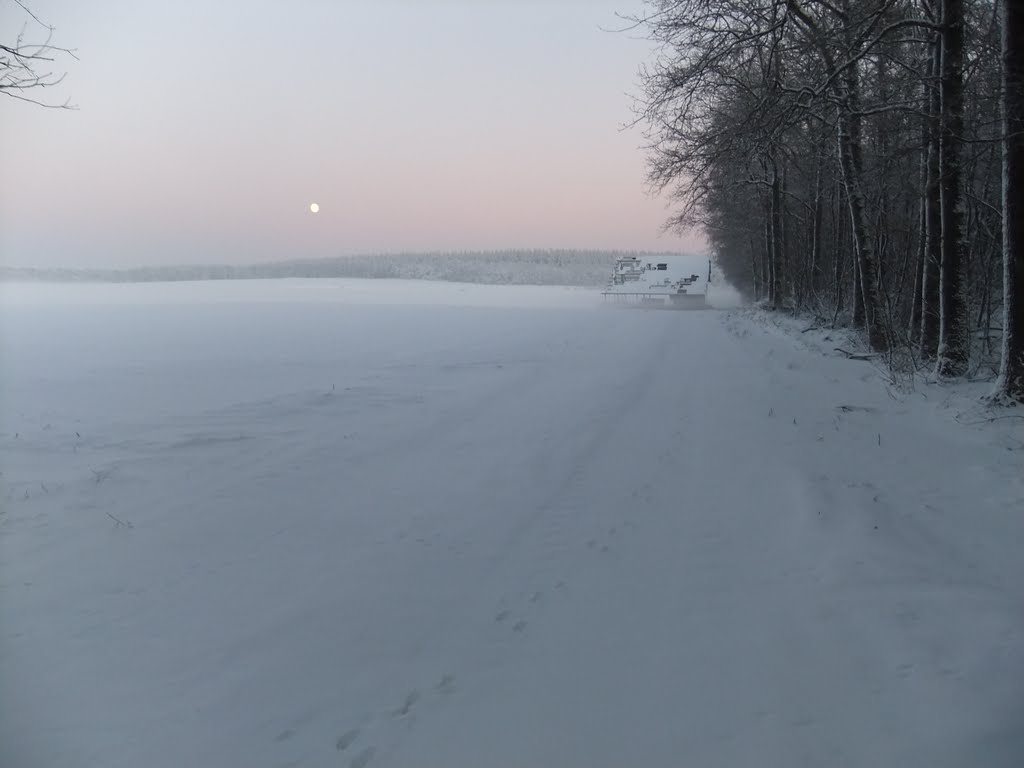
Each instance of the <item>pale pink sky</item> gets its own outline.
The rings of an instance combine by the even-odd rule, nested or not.
[[[70,75],[54,98],[69,97],[81,107],[75,112],[47,110],[0,98],[0,259],[10,265],[90,265],[256,261],[376,251],[560,247],[691,250],[703,248],[700,238],[658,234],[668,212],[663,201],[646,195],[640,130],[620,131],[631,116],[629,95],[650,45],[629,36],[600,30],[616,26],[615,13],[639,10],[638,0],[94,0],[32,0],[33,11],[57,28],[57,42],[77,48],[82,61],[69,63]],[[19,12],[10,0],[0,0],[0,29],[10,29]],[[315,200],[322,209],[314,216],[307,207]]]

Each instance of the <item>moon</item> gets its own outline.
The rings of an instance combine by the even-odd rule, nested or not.
[[[309,208],[310,212],[315,214],[316,213],[320,210],[320,206],[315,202],[314,202],[310,204]]]

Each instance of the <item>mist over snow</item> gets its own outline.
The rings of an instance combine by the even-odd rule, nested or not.
[[[286,278],[322,278],[329,277],[427,280],[485,284],[558,285],[592,286],[604,285],[617,257],[630,253],[646,261],[678,260],[705,274],[708,257],[667,252],[522,249],[499,251],[424,252],[391,254],[367,254],[318,259],[301,259],[245,265],[175,265],[113,269],[103,268],[52,268],[0,266],[0,280],[140,282]]]
[[[616,259],[625,255],[634,256],[643,263],[670,262],[674,273],[708,275],[707,255],[663,252],[629,251],[539,250],[432,252],[343,256],[327,259],[305,259],[246,265],[170,265],[153,267],[98,268],[21,267],[0,265],[0,283],[144,283],[298,279],[317,280],[336,278],[476,284],[481,285],[524,285],[596,288],[606,285]],[[713,280],[708,292],[709,303],[716,308],[734,308],[743,305],[743,298],[725,279],[716,265],[712,270]],[[218,295],[225,297],[238,295],[235,289],[227,289]],[[375,293],[394,297],[399,295],[392,291]],[[280,295],[279,289],[270,289],[269,294]],[[200,290],[197,295],[208,295],[208,291]],[[437,290],[426,288],[425,293]]]

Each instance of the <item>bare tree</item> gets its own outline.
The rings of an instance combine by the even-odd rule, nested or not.
[[[1023,178],[1020,66],[1013,57],[1022,31],[1008,14],[1021,12],[1022,0],[647,0],[649,14],[632,20],[660,45],[653,60],[641,70],[640,121],[647,124],[649,179],[657,190],[667,190],[679,207],[668,225],[702,225],[722,272],[742,290],[778,310],[812,312],[824,322],[861,328],[869,345],[906,371],[917,365],[948,377],[996,378],[1000,371],[998,340],[1005,330],[1000,387],[1019,387],[1024,378],[1024,341],[1019,178]]]
[[[939,166],[940,178],[941,232],[940,295],[940,320],[937,371],[942,376],[960,376],[968,371],[968,333],[964,289],[965,247],[965,204],[962,186],[962,147],[964,123],[964,12],[962,0],[942,0],[940,115]]]
[[[941,106],[938,84],[941,61],[941,49],[937,35],[932,33],[924,89],[923,107],[925,112],[924,147],[922,154],[922,224],[920,237],[922,253],[920,297],[920,332],[919,355],[926,360],[934,360],[937,354],[939,337],[939,275],[941,260],[941,241],[940,236],[941,206],[939,190],[939,117]],[[935,14],[932,3],[926,0],[923,5],[923,11],[934,21]]]
[[[1019,0],[1005,0],[1002,4],[1002,61],[1003,166],[1002,173],[1004,322],[1000,374],[996,390],[997,396],[1005,396],[1024,402],[1024,185],[1021,180],[1024,176],[1024,4]]]
[[[55,28],[45,23],[21,0],[12,0],[24,13],[26,18],[15,38],[9,43],[0,43],[0,94],[45,107],[54,108],[75,109],[68,99],[58,104],[47,100],[39,94],[62,83],[67,73],[58,66],[59,59],[70,57],[77,60],[74,50],[54,45]]]

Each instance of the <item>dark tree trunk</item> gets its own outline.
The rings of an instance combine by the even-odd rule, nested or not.
[[[939,180],[939,114],[941,109],[939,88],[933,83],[929,83],[928,115],[927,120],[928,140],[926,158],[926,179],[924,187],[924,229],[925,251],[922,279],[922,297],[920,353],[924,360],[934,360],[938,350],[939,330],[939,275],[941,260],[941,202]],[[938,73],[941,65],[940,44],[936,38],[929,74]]]
[[[751,261],[751,276],[755,302],[759,301],[761,297],[760,274],[760,267],[758,263],[758,249],[755,237],[751,234],[749,245]]]
[[[968,335],[963,273],[965,264],[964,209],[964,195],[962,189],[962,143],[964,118],[963,79],[963,43],[964,25],[963,0],[942,0],[942,14],[940,175],[941,209],[940,317],[939,340],[936,371],[941,376],[962,376],[967,372],[968,356]]]
[[[864,295],[861,279],[859,260],[854,257],[853,264],[853,325],[857,328],[863,328],[865,324],[865,318]]]
[[[925,257],[924,272],[922,276],[921,355],[924,359],[934,360],[939,350],[939,266],[942,262],[942,240],[941,236],[942,202],[939,192],[939,113],[942,109],[938,86],[933,82],[929,84],[928,125],[928,150],[925,187]],[[936,37],[930,73],[938,73],[942,65],[942,49]]]
[[[843,215],[842,189],[838,183],[834,185],[830,203],[830,216],[833,228],[833,280],[835,311],[836,316],[844,311],[845,295],[845,249],[844,224],[848,218]]]
[[[764,225],[764,275],[765,294],[769,305],[774,307],[776,300],[775,288],[776,284],[775,279],[774,251],[773,244],[772,224],[773,216],[771,198],[769,194],[765,204]]]
[[[928,132],[926,124],[922,130],[922,151],[919,170],[920,186],[922,193],[918,202],[918,226],[916,243],[915,268],[908,335],[911,346],[915,348],[919,347],[923,298],[924,265],[927,253],[926,240],[926,196],[924,192],[927,185],[927,160]]]
[[[850,211],[851,232],[858,269],[864,317],[871,349],[878,351],[888,351],[888,340],[883,317],[883,305],[880,287],[877,254],[868,235],[865,208],[862,118],[861,114],[859,73],[856,66],[848,66],[841,77],[843,99],[839,110],[838,131],[840,163]],[[847,13],[852,13],[851,5],[848,1],[843,4]]]
[[[824,152],[822,147],[819,151],[816,163],[811,234],[810,262],[809,267],[811,300],[817,305],[823,281],[823,274],[821,266],[821,251],[823,207],[822,202],[822,169]]]
[[[888,270],[890,258],[890,228],[891,204],[889,192],[889,178],[884,171],[885,166],[889,159],[889,125],[885,115],[881,115],[876,118],[874,155],[877,166],[877,193],[875,227],[873,242],[877,268],[877,276],[879,300],[879,309],[884,311],[882,317],[886,319],[886,328],[891,318],[892,297],[890,291],[890,274]],[[880,55],[875,58],[875,87],[877,91],[877,97],[882,104],[889,103],[890,97],[887,74],[886,56]]]
[[[778,308],[782,302],[782,285],[783,281],[782,256],[782,222],[781,183],[777,167],[773,160],[772,165],[770,231],[770,249],[772,266],[771,271],[771,300],[773,308]]]
[[[922,228],[915,259],[916,263],[916,268],[914,280],[914,287],[909,325],[909,338],[912,345],[918,343],[921,325],[922,307],[923,303],[921,293],[923,286],[923,280],[925,256],[924,237]]]
[[[1024,402],[1024,0],[1004,0],[1002,52],[1003,62],[1003,122],[1004,134],[1002,175],[1004,324],[1001,366],[997,394]]]
[[[796,284],[798,271],[797,266],[791,258],[789,243],[790,222],[787,207],[787,167],[783,164],[781,174],[779,202],[780,208],[779,220],[780,224],[779,235],[780,258],[782,279],[781,284],[783,305],[796,298],[797,289]]]
[[[766,208],[764,219],[764,236],[762,240],[761,276],[762,296],[770,301],[772,297],[770,296],[771,284],[770,252],[769,247],[769,216]]]

